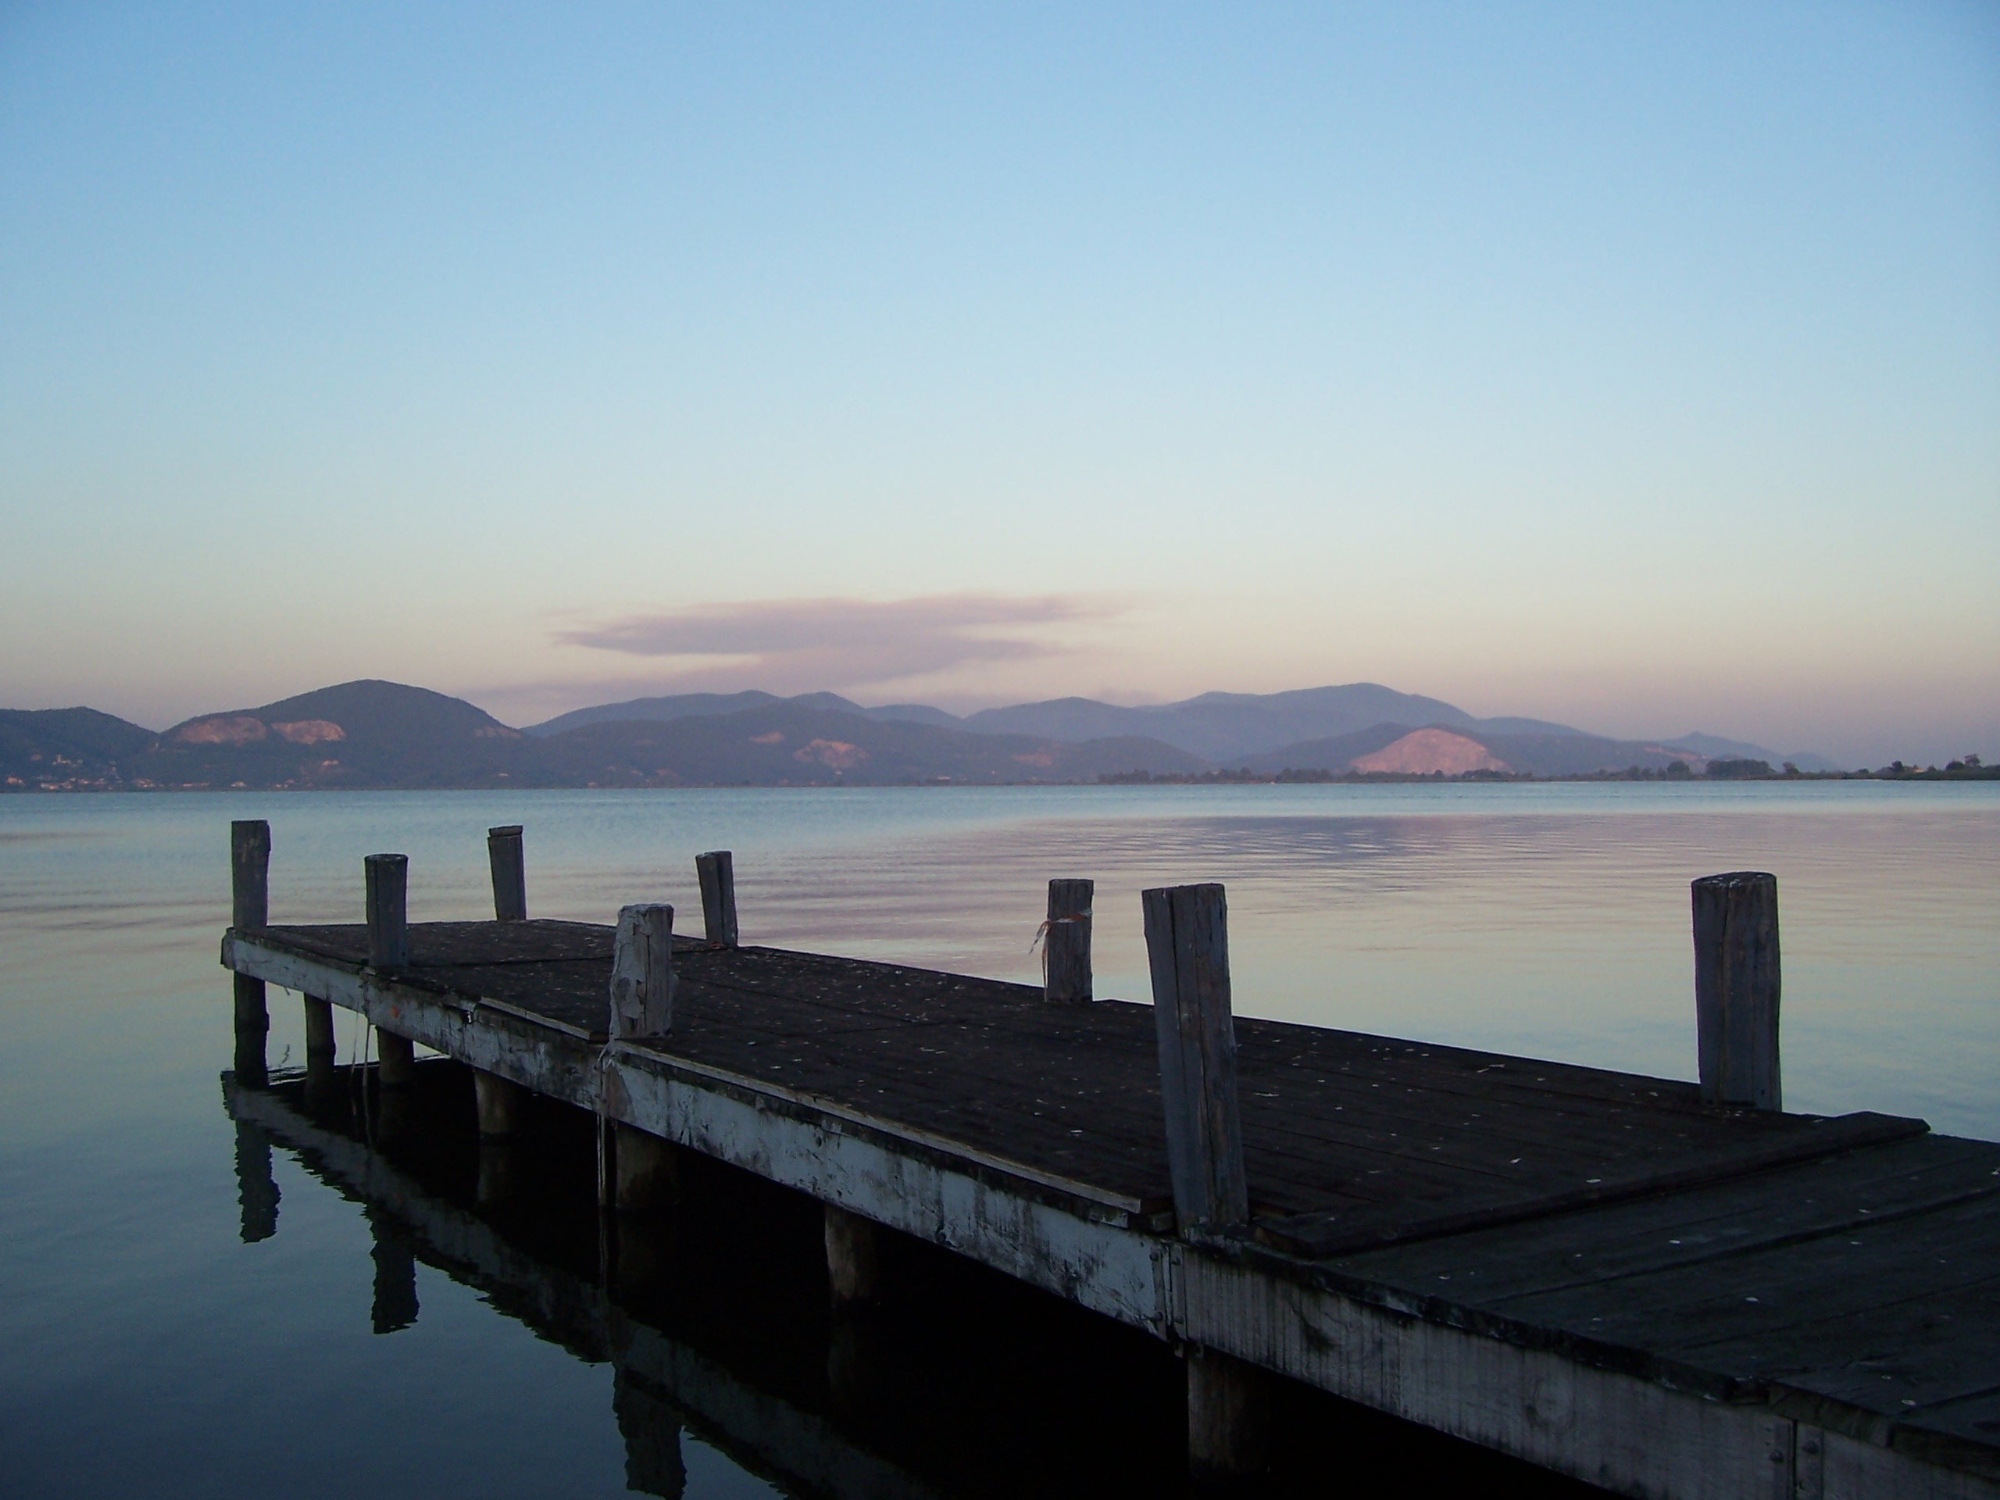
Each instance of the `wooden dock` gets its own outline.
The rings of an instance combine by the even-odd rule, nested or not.
[[[1190,1459],[1204,1473],[1254,1470],[1270,1376],[1299,1382],[1625,1494],[1668,1497],[2000,1496],[2000,1145],[1933,1136],[1920,1121],[1865,1114],[1820,1119],[1771,1109],[1776,1093],[1776,890],[1745,876],[1696,896],[1700,993],[1704,1085],[1230,1016],[1219,887],[1147,893],[1156,1005],[1088,999],[1088,883],[1051,893],[1049,989],[737,943],[728,857],[704,856],[705,938],[671,937],[667,908],[628,907],[618,927],[525,919],[518,830],[495,830],[496,921],[405,925],[400,857],[371,857],[369,925],[271,926],[263,893],[269,831],[238,825],[236,914],[222,956],[237,977],[238,1078],[258,1076],[265,983],[307,996],[309,1066],[331,1067],[330,1005],[365,1015],[379,1040],[381,1094],[394,1096],[417,1042],[477,1069],[480,1125],[495,1137],[518,1128],[522,1089],[598,1117],[601,1194],[610,1207],[638,1208],[670,1196],[679,1153],[698,1152],[821,1202],[834,1296],[867,1300],[882,1230],[914,1236],[1167,1341],[1187,1354]]]

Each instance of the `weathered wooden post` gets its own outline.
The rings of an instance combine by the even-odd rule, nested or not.
[[[664,1034],[671,1029],[674,974],[672,962],[673,906],[665,904],[634,904],[620,909],[614,940],[614,959],[610,991],[610,1034],[613,1038]]]
[[[1227,948],[1225,892],[1219,883],[1144,890],[1142,904],[1153,992],[1170,1172],[1178,1227],[1183,1236],[1225,1231],[1248,1224],[1249,1206],[1236,1082],[1236,1054]],[[1218,1351],[1190,1345],[1186,1361],[1189,1464],[1197,1478],[1222,1480],[1257,1473],[1268,1463],[1268,1400],[1263,1372]]]
[[[336,1052],[336,1036],[331,1002],[308,995],[303,1000],[305,1024],[305,1044],[309,1071],[316,1062],[323,1061],[331,1065]]]
[[[1087,879],[1053,879],[1048,882],[1047,915],[1043,935],[1044,948],[1045,998],[1052,1002],[1087,1002],[1093,998],[1091,930],[1094,881]]]
[[[271,844],[269,823],[263,820],[238,820],[232,822],[232,925],[239,930],[254,930],[268,925],[268,875]]]
[[[516,1173],[515,1138],[518,1134],[529,1091],[518,1084],[482,1070],[473,1071],[477,1121],[479,1135],[477,1193],[478,1202],[489,1204],[504,1201],[513,1195]]]
[[[879,1228],[873,1221],[828,1203],[824,1209],[824,1239],[831,1297],[836,1307],[850,1307],[877,1302],[881,1294]]]
[[[326,1000],[307,995],[303,999],[305,1030],[306,1062],[304,1101],[308,1112],[316,1115],[332,1103],[337,1093],[335,1082],[336,1036],[332,1004]]]
[[[634,904],[621,908],[615,933],[609,1032],[612,1038],[659,1035],[671,1030],[674,975],[672,963],[673,906],[664,904]],[[671,1144],[622,1124],[612,1132],[609,1181],[600,1180],[600,1197],[624,1212],[645,1212],[671,1201],[677,1184]]]
[[[1223,1229],[1248,1222],[1248,1204],[1236,1081],[1236,1050],[1229,977],[1224,888],[1217,883],[1145,890],[1141,898],[1153,993],[1170,1175],[1180,1231]]]
[[[407,967],[409,959],[407,909],[407,855],[381,852],[365,858],[366,920],[369,944],[369,965],[379,972],[392,972]]]
[[[482,1070],[474,1070],[476,1108],[479,1134],[485,1140],[507,1139],[518,1133],[520,1126],[520,1114],[528,1096],[528,1090],[510,1080]]]
[[[407,911],[407,856],[383,852],[365,857],[366,916],[370,967],[379,973],[394,973],[408,966],[409,954]],[[412,1081],[414,1070],[414,1047],[409,1039],[378,1026],[379,1083],[385,1087],[400,1087]]]
[[[733,947],[738,945],[738,929],[733,874],[733,857],[731,851],[721,850],[698,855],[696,861],[703,908],[706,941]]]
[[[613,1197],[615,1207],[622,1213],[646,1215],[672,1206],[679,1198],[679,1162],[674,1144],[644,1131],[621,1123],[617,1126],[613,1159],[615,1179]]]
[[[524,921],[527,916],[523,838],[523,828],[519,824],[490,827],[488,837],[489,855],[496,921]]]
[[[1759,872],[1733,872],[1692,881],[1699,1072],[1704,1101],[1778,1111],[1782,1107],[1779,1017],[1781,982],[1776,876]]]
[[[236,820],[231,824],[232,927],[241,933],[268,926],[268,875],[270,848],[269,822],[261,820]],[[262,1086],[268,1077],[265,1055],[266,1036],[269,1026],[265,981],[239,973],[233,975],[233,1014],[237,1076],[247,1085]]]

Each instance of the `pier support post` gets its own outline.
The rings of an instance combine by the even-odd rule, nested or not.
[[[616,1037],[663,1035],[671,1029],[673,976],[672,957],[673,906],[662,904],[627,905],[620,910],[614,943],[614,958],[610,992],[610,1036]]]
[[[1782,1107],[1779,1035],[1780,953],[1776,879],[1766,872],[1734,872],[1696,879],[1692,884],[1693,926],[1700,1086],[1705,1102],[1778,1110]]]
[[[364,861],[367,923],[370,967],[381,972],[391,972],[407,967],[409,959],[407,907],[407,857],[401,854],[382,853],[367,856]]]
[[[316,1115],[330,1104],[335,1092],[336,1038],[332,1004],[328,1001],[308,995],[303,1000],[305,1031],[305,1102],[308,1112]]]
[[[309,1070],[316,1061],[323,1060],[330,1065],[336,1053],[336,1036],[331,1002],[308,995],[303,1000],[307,1065]]]
[[[1271,1437],[1269,1376],[1261,1369],[1211,1349],[1194,1344],[1186,1350],[1188,1456],[1190,1472],[1198,1485],[1226,1483],[1256,1475],[1269,1466]]]
[[[385,1088],[401,1088],[410,1084],[414,1077],[414,1045],[411,1040],[385,1029],[377,1028],[377,1047],[379,1062],[378,1083]]]
[[[733,857],[731,851],[721,850],[698,854],[696,861],[703,908],[706,941],[731,947],[738,945],[738,928],[733,873]]]
[[[1091,930],[1094,881],[1087,879],[1051,879],[1048,884],[1047,913],[1043,936],[1045,999],[1052,1002],[1087,1002],[1093,998]]]
[[[490,827],[488,837],[489,857],[496,921],[524,921],[527,916],[523,838],[523,829],[519,824]]]
[[[1248,1223],[1249,1211],[1236,1078],[1236,1048],[1231,1005],[1224,888],[1218,883],[1144,890],[1142,900],[1154,1002],[1171,1183],[1180,1233],[1223,1230]]]
[[[514,1136],[519,1130],[521,1109],[529,1092],[519,1084],[482,1070],[474,1070],[476,1104],[479,1135],[484,1139],[500,1140]]]
[[[654,1214],[671,1207],[678,1197],[679,1184],[677,1155],[673,1144],[657,1136],[620,1123],[615,1128],[614,1165],[614,1205],[619,1212],[629,1214]]]
[[[880,1230],[874,1222],[828,1203],[824,1210],[824,1239],[831,1297],[836,1307],[852,1307],[879,1302],[882,1289],[880,1273]]]
[[[268,873],[270,850],[270,828],[265,820],[236,820],[231,824],[232,927],[241,932],[268,926]],[[268,1081],[265,1047],[269,1024],[265,981],[237,973],[233,978],[233,1019],[235,1038],[235,1072],[246,1085],[260,1087]]]

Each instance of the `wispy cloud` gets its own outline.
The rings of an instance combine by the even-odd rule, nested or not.
[[[1022,631],[1107,617],[1120,611],[1102,602],[1061,595],[1030,597],[960,594],[882,601],[842,599],[743,601],[632,616],[557,633],[559,643],[638,656],[677,659],[673,680],[682,687],[761,686],[780,691],[816,688],[851,690],[914,679],[969,664],[1018,661],[1055,655],[1067,649],[1062,641]]]

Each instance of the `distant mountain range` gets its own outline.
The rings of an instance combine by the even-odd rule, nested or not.
[[[1476,718],[1447,703],[1366,683],[1263,695],[1213,693],[1167,705],[1129,708],[1076,697],[988,710],[963,717],[915,703],[866,708],[834,694],[705,693],[640,699],[578,710],[522,730],[507,726],[464,700],[387,681],[355,681],[258,707],[204,715],[158,733],[88,708],[0,712],[0,782],[9,790],[961,784],[1091,781],[1116,775],[1191,776],[1214,771],[1556,776],[1680,766],[1699,774],[1711,759],[1790,761],[1805,770],[1833,769],[1824,759],[1701,734],[1650,742],[1612,740],[1532,718]]]

